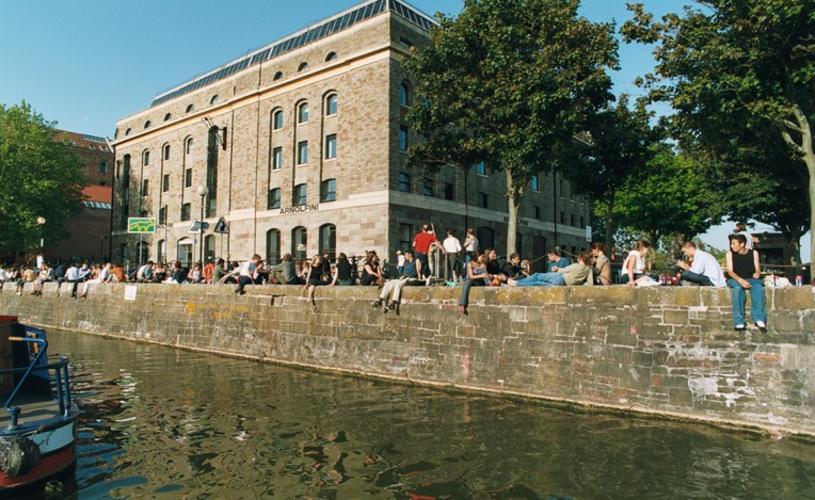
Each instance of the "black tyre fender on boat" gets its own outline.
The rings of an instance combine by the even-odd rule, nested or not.
[[[13,436],[9,437],[0,437],[0,469],[10,476],[17,476],[26,473],[39,463],[40,453],[38,445],[28,438],[24,436]]]

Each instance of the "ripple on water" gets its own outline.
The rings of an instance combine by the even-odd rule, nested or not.
[[[78,428],[78,464],[75,487],[81,498],[125,497],[194,498],[598,498],[677,498],[696,497],[815,498],[815,453],[811,446],[719,432],[710,428],[555,409],[539,404],[456,394],[376,381],[349,378],[77,334],[55,333],[49,338],[53,350],[71,356],[76,394],[84,410]]]

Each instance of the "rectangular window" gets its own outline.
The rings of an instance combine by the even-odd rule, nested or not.
[[[444,199],[447,200],[454,200],[454,185],[451,183],[445,183],[444,186]]]
[[[162,179],[162,191],[164,192],[168,192],[170,183],[169,174],[164,174],[163,178]]]
[[[488,208],[488,196],[486,193],[480,192],[478,194],[479,206],[483,208]]]
[[[432,180],[428,179],[424,179],[422,185],[422,195],[432,197],[433,195],[433,185]]]
[[[408,174],[403,172],[399,174],[399,191],[404,192],[411,192],[411,176]]]
[[[185,170],[185,182],[184,184],[187,188],[192,186],[192,170],[193,169],[189,168]]]
[[[407,126],[400,126],[399,135],[399,150],[402,152],[406,152],[408,148],[409,144],[409,132]]]
[[[298,143],[298,165],[302,165],[308,163],[308,141],[302,141]]]
[[[326,136],[325,153],[325,159],[336,159],[337,155],[337,138],[336,134],[331,134]]]
[[[181,207],[181,221],[189,221],[191,218],[191,207],[190,203],[184,203]]]
[[[268,191],[267,198],[267,209],[279,209],[281,206],[281,192],[280,188],[275,188]]]
[[[537,220],[540,220],[541,213],[540,208],[539,206],[533,206],[533,218]]]
[[[581,216],[580,219],[580,226],[578,227],[584,228],[585,226],[585,220],[583,216]]]
[[[535,192],[539,192],[540,190],[540,186],[539,179],[538,175],[533,175],[530,182],[530,186],[532,191]]]
[[[565,226],[565,215],[563,211],[561,211],[560,214],[560,224],[564,224]]]
[[[487,176],[486,167],[484,162],[483,161],[476,164],[476,171],[477,175],[482,176]]]
[[[160,208],[159,213],[159,224],[166,225],[167,223],[167,206],[165,205]]]
[[[399,224],[399,250],[404,251],[411,249],[413,233],[412,235],[412,226],[409,224]]]
[[[272,170],[278,170],[282,168],[282,147],[277,147],[273,149]]]
[[[336,179],[328,179],[323,181],[321,185],[321,202],[331,202],[336,201]]]
[[[144,197],[148,196],[149,186],[149,182],[148,178],[143,180],[142,189],[142,197]]]
[[[307,201],[307,184],[300,184],[295,187],[293,194],[293,205],[297,206],[301,206],[306,205]]]
[[[572,214],[570,216],[570,224],[571,226],[575,226],[575,216],[576,215]]]

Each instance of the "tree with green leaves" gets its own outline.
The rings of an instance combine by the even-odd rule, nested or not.
[[[0,215],[0,251],[13,252],[29,250],[39,243],[40,238],[47,236],[50,241],[65,236],[68,220],[80,211],[84,181],[79,161],[67,144],[55,141],[53,125],[33,110],[29,104],[24,102],[19,105],[11,106],[0,105]],[[39,225],[36,221],[41,217],[45,219],[45,225]]]
[[[815,224],[815,149],[811,124],[815,113],[815,8],[811,0],[697,0],[698,7],[686,7],[683,12],[666,15],[659,22],[639,4],[628,4],[635,16],[622,27],[625,40],[657,45],[654,52],[657,63],[655,73],[646,76],[642,84],[649,89],[651,99],[670,102],[676,111],[672,118],[673,126],[699,141],[706,150],[718,155],[740,146],[739,139],[742,130],[772,130],[776,140],[787,146],[791,167],[796,165],[807,174],[810,228]],[[815,263],[815,230],[813,230],[810,260]]]
[[[708,182],[697,163],[689,156],[677,153],[668,145],[662,144],[656,147],[656,154],[646,165],[640,175],[629,177],[624,186],[617,194],[614,212],[621,224],[633,230],[645,233],[654,245],[658,246],[662,237],[669,235],[678,235],[684,242],[703,232],[722,219],[711,201],[715,195],[710,191]]]
[[[431,32],[431,44],[415,50],[405,65],[408,71],[417,76],[416,91],[418,99],[408,114],[409,123],[423,140],[411,147],[411,163],[433,168],[443,165],[467,167],[482,160],[506,176],[508,206],[507,254],[515,251],[519,207],[525,188],[537,172],[566,169],[565,160],[576,146],[575,135],[585,129],[592,118],[611,98],[608,70],[617,66],[617,45],[611,25],[591,22],[578,14],[579,0],[465,0],[462,12],[454,19],[437,14],[441,26]]]
[[[592,201],[595,207],[602,207],[595,213],[603,219],[601,225],[605,231],[605,244],[608,249],[612,247],[612,236],[616,230],[615,207],[618,193],[631,179],[643,177],[648,163],[654,157],[656,150],[654,146],[660,140],[660,134],[650,123],[651,115],[643,103],[638,103],[632,110],[627,94],[622,94],[615,106],[611,105],[596,115],[588,127],[591,145],[584,150],[584,168],[573,169],[567,172],[571,184],[579,193],[587,195]]]

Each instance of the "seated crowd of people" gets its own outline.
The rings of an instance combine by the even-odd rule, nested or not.
[[[397,252],[398,261],[394,267],[380,261],[376,251],[368,251],[359,259],[340,252],[334,260],[328,252],[296,262],[291,254],[284,255],[280,264],[266,265],[258,254],[242,263],[211,259],[205,264],[195,263],[188,269],[179,260],[169,264],[148,261],[128,273],[122,265],[91,265],[87,263],[57,264],[52,268],[38,255],[35,265],[6,268],[0,266],[0,289],[8,283],[14,284],[17,295],[22,294],[25,283],[32,283],[32,294],[40,296],[45,282],[70,283],[72,297],[86,296],[90,283],[128,282],[147,283],[237,284],[235,293],[244,294],[246,286],[252,284],[281,284],[302,286],[308,300],[314,303],[315,290],[321,286],[378,286],[382,290],[372,306],[387,312],[399,306],[403,287],[442,284],[461,287],[458,312],[467,315],[471,288],[479,286],[506,286],[511,287],[613,285],[611,261],[606,255],[604,245],[598,242],[592,243],[589,251],[574,256],[575,262],[556,247],[537,259],[524,260],[514,252],[502,264],[495,249],[487,248],[482,251],[473,230],[468,228],[464,243],[459,241],[454,230],[448,230],[445,240],[438,242],[433,229],[425,225],[414,239],[412,248]],[[627,286],[652,286],[675,283],[700,286],[727,287],[731,288],[735,330],[745,330],[745,309],[746,294],[751,296],[751,318],[759,329],[766,330],[766,317],[759,256],[742,233],[729,236],[729,247],[723,267],[714,256],[688,241],[681,247],[686,260],[677,260],[674,275],[655,276],[649,272],[648,255],[653,250],[647,241],[639,240],[623,261],[618,281]],[[545,258],[545,272],[532,273],[533,264]]]

